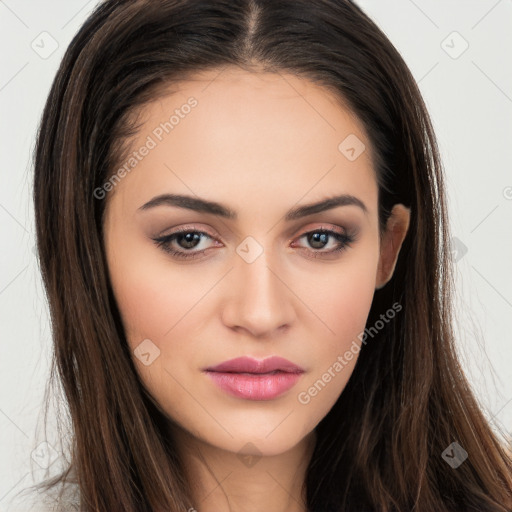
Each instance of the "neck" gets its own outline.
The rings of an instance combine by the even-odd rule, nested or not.
[[[298,444],[291,449],[281,454],[268,456],[251,455],[250,445],[238,452],[228,451],[211,445],[180,429],[173,433],[177,442],[187,478],[191,484],[192,494],[191,512],[268,512],[306,512],[304,485],[307,467],[312,455],[316,439],[314,430]]]

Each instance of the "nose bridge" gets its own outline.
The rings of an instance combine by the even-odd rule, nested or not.
[[[227,307],[226,320],[232,326],[244,327],[254,334],[264,334],[292,321],[293,307],[291,301],[291,293],[279,277],[279,268],[270,250],[265,249],[254,237],[247,237],[236,249],[237,254],[232,279],[233,292],[230,303]]]

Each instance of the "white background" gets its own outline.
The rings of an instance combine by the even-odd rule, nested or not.
[[[376,22],[399,50],[419,84],[434,123],[446,172],[451,230],[459,250],[457,268],[457,331],[462,362],[492,424],[501,424],[512,436],[512,136],[512,0],[359,0],[359,4]],[[32,451],[43,439],[37,428],[49,368],[50,334],[46,304],[34,253],[34,226],[31,200],[32,160],[36,130],[49,89],[59,63],[70,40],[98,1],[66,0],[52,1],[0,0],[1,65],[0,70],[0,244],[0,512],[6,510],[15,493],[39,479],[42,474],[31,460]],[[31,46],[39,45],[39,53],[51,50],[52,39],[59,45],[53,53],[42,57]]]

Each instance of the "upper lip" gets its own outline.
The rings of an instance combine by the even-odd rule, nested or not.
[[[205,371],[220,372],[243,373],[251,373],[258,374],[267,373],[275,371],[280,371],[290,373],[301,373],[305,370],[286,359],[276,356],[269,357],[261,361],[245,356],[226,361],[218,365],[206,368]]]

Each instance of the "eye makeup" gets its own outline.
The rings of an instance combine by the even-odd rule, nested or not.
[[[295,245],[297,242],[293,242],[292,247],[296,247],[309,258],[333,258],[349,248],[356,240],[356,235],[355,230],[348,232],[342,229],[336,230],[322,226],[315,229],[306,231],[295,239],[300,240],[304,239],[309,248]],[[203,240],[213,240],[215,243],[223,245],[215,237],[204,231],[190,227],[183,227],[172,232],[152,239],[156,245],[172,257],[178,260],[189,260],[201,258],[206,254],[204,253],[215,247],[209,247],[199,250],[195,249],[200,246]],[[328,250],[324,250],[327,245],[331,244],[335,243],[334,247]]]

